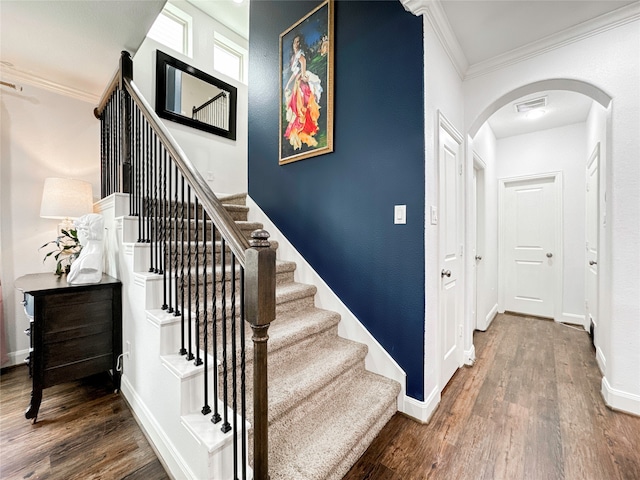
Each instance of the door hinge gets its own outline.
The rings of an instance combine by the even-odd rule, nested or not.
[[[462,164],[459,164],[459,175],[461,176],[463,172],[463,168]]]

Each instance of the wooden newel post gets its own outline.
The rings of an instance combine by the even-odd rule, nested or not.
[[[120,61],[120,77],[119,81],[120,95],[120,107],[121,117],[120,121],[121,129],[121,135],[122,171],[121,169],[122,188],[121,193],[131,193],[131,139],[131,107],[128,94],[125,88],[124,82],[125,78],[131,80],[133,77],[133,63],[130,54],[126,51],[122,51]]]
[[[267,353],[268,329],[270,324],[275,318],[275,288],[276,282],[275,251],[270,248],[269,235],[265,230],[256,230],[251,235],[250,248],[246,251],[245,262],[245,286],[244,290],[246,319],[250,323],[253,333],[254,350],[253,365],[254,370],[253,377],[254,413],[253,425],[254,435],[254,480],[268,480],[268,394],[267,371]]]

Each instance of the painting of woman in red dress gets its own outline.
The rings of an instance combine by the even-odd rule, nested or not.
[[[280,163],[282,164],[333,151],[332,132],[333,125],[332,118],[333,52],[331,40],[333,32],[333,2],[329,0],[324,2],[280,36],[281,58],[281,77],[280,96],[281,100],[280,123]]]
[[[288,124],[284,135],[289,141],[294,150],[300,150],[303,143],[310,147],[314,147],[319,144],[314,137],[319,130],[318,121],[320,114],[320,108],[319,104],[323,90],[320,78],[314,73],[307,69],[304,38],[300,33],[293,38],[292,47],[293,53],[291,57],[289,67],[292,73],[285,87],[286,117]]]

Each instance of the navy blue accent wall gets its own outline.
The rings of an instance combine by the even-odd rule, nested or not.
[[[407,373],[407,394],[419,400],[424,400],[424,136],[423,99],[423,42],[422,19],[405,11],[399,1],[335,1],[335,45],[334,152],[281,166],[278,165],[279,35],[316,6],[318,1],[252,1],[250,21],[249,134],[249,193],[333,290]],[[407,205],[407,225],[393,225],[394,204]]]

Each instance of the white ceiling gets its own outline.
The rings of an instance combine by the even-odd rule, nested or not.
[[[428,16],[461,78],[466,79],[475,77],[579,39],[592,33],[612,28],[640,15],[640,2],[635,0],[434,0],[401,0],[408,10]],[[527,133],[585,121],[592,103],[587,97],[576,93],[555,91],[546,93],[550,102],[545,115],[533,121],[515,113],[513,104],[538,95],[524,97],[504,107],[488,120],[497,138]]]
[[[0,0],[0,59],[3,76],[48,87],[94,102],[99,98],[115,71],[121,49],[135,53],[166,0]],[[618,0],[401,0],[406,7],[415,13],[431,15],[445,47],[462,78],[478,75],[524,56],[593,30],[604,28],[626,17],[638,16],[640,1]],[[491,118],[490,123],[500,137],[537,129],[551,128],[561,122],[573,123],[585,120],[587,111],[584,100],[555,92],[549,96],[554,106],[539,122],[523,122],[513,116],[508,107]],[[237,4],[231,0],[187,0],[248,39],[249,0]]]
[[[528,133],[535,131],[549,129],[586,121],[589,112],[593,102],[588,96],[574,92],[553,90],[555,91],[545,91],[523,97],[504,106],[490,117],[488,122],[497,138],[501,138]],[[532,118],[525,113],[517,113],[515,104],[544,96],[547,98],[547,105],[541,109],[546,112],[541,118]]]
[[[249,0],[245,0],[238,2],[231,0],[186,0],[211,17],[215,19],[237,33],[245,39],[249,39],[249,12],[250,4]]]
[[[122,0],[98,0],[86,1],[50,0],[46,1],[28,0],[0,0],[0,60],[2,64],[2,76],[51,88],[90,101],[100,97],[117,68],[121,50],[126,50],[133,53],[139,48],[153,22],[163,7],[165,0],[126,1]]]
[[[577,26],[637,1],[636,0],[503,0],[441,0],[441,4],[457,40],[470,66],[477,64]]]

